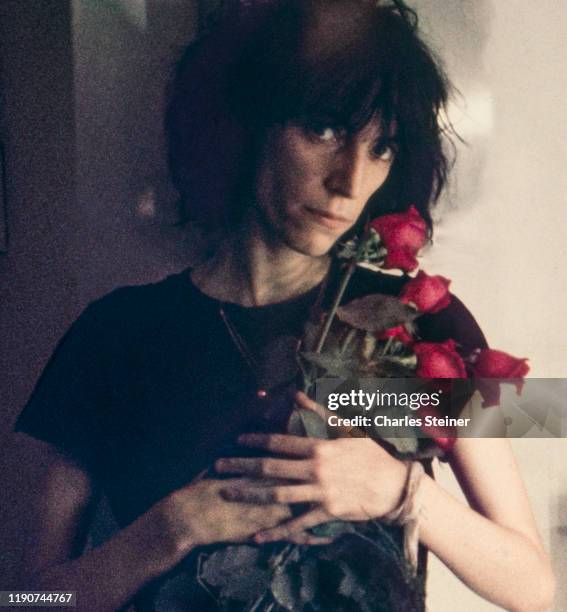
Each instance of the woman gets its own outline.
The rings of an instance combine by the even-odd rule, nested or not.
[[[372,440],[322,440],[272,433],[278,416],[265,420],[264,391],[281,388],[294,378],[294,350],[313,302],[325,299],[331,247],[371,216],[407,209],[412,202],[430,224],[429,208],[443,186],[446,170],[437,115],[447,102],[447,82],[416,33],[410,13],[400,6],[377,6],[363,0],[284,0],[255,7],[189,51],[180,65],[168,117],[172,173],[193,219],[215,232],[210,252],[192,269],[153,285],[120,289],[88,307],[61,342],[16,427],[46,442],[47,471],[38,500],[36,530],[27,553],[27,589],[76,591],[79,610],[116,610],[135,598],[139,610],[159,605],[161,583],[204,546],[251,541],[262,547],[281,540],[322,547],[332,544],[309,529],[334,517],[354,521],[383,518],[400,504],[406,480],[405,466]],[[440,558],[466,585],[500,606],[514,610],[548,610],[553,596],[553,576],[507,441],[460,439],[447,458],[467,495],[470,508],[448,495],[429,475],[422,478],[421,544]],[[456,299],[445,313],[424,319],[419,335],[425,339],[456,338],[465,349],[483,346],[484,338],[470,314]],[[107,496],[121,529],[103,544],[84,553],[86,535],[99,492]],[[162,609],[207,609],[215,606],[206,593],[188,586],[182,604],[166,604]],[[369,282],[362,272],[349,297],[373,290],[396,292],[403,281],[387,278]],[[320,410],[309,398],[297,393],[294,399],[308,410]],[[289,504],[309,504],[308,511],[291,516]],[[238,435],[239,452],[227,450]],[[214,463],[216,474],[202,475]]]

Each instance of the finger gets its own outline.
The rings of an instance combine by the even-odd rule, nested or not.
[[[199,482],[204,479],[207,475],[209,470],[208,469],[208,468],[203,470],[198,474],[197,474],[191,482],[193,484]]]
[[[295,396],[295,399],[298,405],[301,407],[312,411],[319,415],[325,421],[328,415],[327,409],[323,406],[319,404],[307,396],[304,392],[298,391]]]
[[[331,519],[322,508],[316,508],[301,516],[281,524],[273,528],[262,531],[255,535],[254,539],[257,543],[261,543],[280,540],[289,538],[315,526],[329,521]]]
[[[301,533],[293,534],[289,537],[286,540],[296,544],[301,545],[317,546],[330,544],[333,542],[333,538],[327,537],[318,537],[313,535],[306,532]]]
[[[256,477],[269,477],[296,480],[312,480],[314,475],[313,462],[308,460],[295,460],[275,459],[270,457],[266,458],[226,458],[220,459],[215,462],[215,468],[218,473],[228,473],[246,475]]]
[[[272,504],[285,504],[315,502],[320,502],[322,498],[320,486],[310,485],[278,486],[274,486],[264,487],[260,486],[244,487],[236,487],[232,486],[223,488],[220,493],[223,498],[230,501],[265,505]]]
[[[275,453],[288,455],[302,458],[312,456],[314,449],[318,442],[316,439],[299,436],[280,434],[269,434],[253,433],[241,435],[238,439],[238,442],[245,446],[268,451]]]

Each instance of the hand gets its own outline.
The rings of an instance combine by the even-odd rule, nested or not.
[[[275,478],[274,484],[259,487],[255,481],[226,483],[221,494],[228,500],[253,504],[283,504],[312,503],[313,507],[304,515],[258,534],[254,538],[257,543],[281,539],[305,542],[305,530],[330,520],[339,519],[357,521],[379,518],[395,508],[401,500],[407,473],[406,466],[369,438],[325,440],[278,434],[245,434],[238,439],[242,445],[270,452],[286,458],[265,457],[253,458],[225,458],[217,461],[215,467],[218,472],[243,475],[254,478]],[[320,413],[323,408],[302,394],[297,394],[297,401],[303,407]]]
[[[247,503],[231,503],[221,497],[220,490],[228,486],[245,488],[253,485],[249,479],[238,478],[226,480],[204,479],[196,481],[172,493],[156,506],[160,524],[180,552],[187,554],[192,547],[222,542],[242,542],[247,540],[258,531],[275,526],[291,516],[290,508],[285,504],[275,503],[264,505],[255,505]]]

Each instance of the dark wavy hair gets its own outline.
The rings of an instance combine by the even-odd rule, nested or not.
[[[367,0],[257,0],[225,15],[213,30],[186,50],[176,68],[166,118],[169,166],[174,184],[180,192],[183,216],[211,229],[237,222],[254,185],[258,153],[268,128],[293,122],[309,128],[335,127],[355,133],[376,118],[380,121],[382,138],[375,147],[392,146],[397,153],[387,181],[371,198],[366,209],[369,216],[404,210],[414,204],[432,229],[430,207],[436,202],[445,184],[449,165],[445,149],[447,131],[438,120],[448,101],[450,85],[439,63],[418,35],[417,15],[400,1],[386,3]],[[317,25],[321,12],[339,6],[347,10],[333,35],[337,43],[317,39]]]

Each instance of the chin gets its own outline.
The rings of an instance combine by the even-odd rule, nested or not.
[[[329,253],[329,252],[339,237],[317,232],[306,232],[299,235],[294,233],[287,235],[285,241],[288,247],[307,256],[316,257],[321,257]]]

